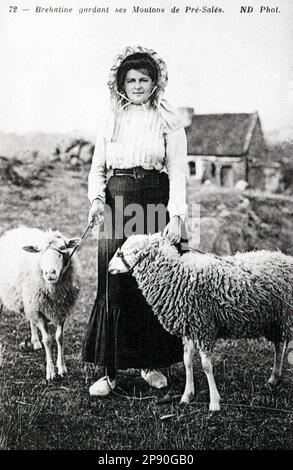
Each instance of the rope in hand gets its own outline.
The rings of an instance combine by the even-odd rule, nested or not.
[[[69,263],[70,260],[73,255],[77,249],[78,248],[80,247],[81,243],[85,237],[87,233],[90,228],[93,228],[93,219],[87,226],[80,238],[81,240],[81,242],[73,248],[73,249],[69,256],[67,263]]]

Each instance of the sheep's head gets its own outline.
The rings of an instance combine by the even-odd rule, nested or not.
[[[131,272],[134,266],[138,264],[141,258],[143,252],[148,248],[148,254],[152,255],[152,251],[157,249],[159,244],[159,240],[163,239],[159,233],[152,235],[133,235],[128,238],[124,243],[121,248],[118,249],[110,261],[108,269],[111,274],[120,274],[124,273]]]
[[[30,253],[39,253],[39,266],[41,270],[44,281],[50,284],[57,283],[62,273],[67,266],[70,254],[70,250],[77,246],[80,243],[81,239],[77,238],[68,239],[59,232],[48,231],[45,235],[43,240],[37,245],[31,246],[23,246],[23,250],[24,250]]]
[[[118,249],[110,261],[108,269],[111,274],[120,274],[129,272],[132,268],[138,261],[141,253],[147,245],[148,237],[145,235],[132,235],[125,241],[121,248]]]

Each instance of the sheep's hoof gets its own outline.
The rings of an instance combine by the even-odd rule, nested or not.
[[[64,377],[67,373],[67,369],[66,365],[64,361],[60,361],[58,359],[56,365],[58,373],[58,374],[60,377]]]
[[[19,349],[24,352],[33,352],[34,350],[34,349],[33,345],[29,339],[27,339],[23,341],[19,344]]]
[[[42,349],[42,344],[38,341],[31,342],[29,339],[26,339],[19,344],[19,349],[24,352],[33,352]]]
[[[185,404],[189,404],[190,400],[191,397],[186,396],[182,396],[180,402],[180,404],[185,405]]]
[[[209,407],[209,411],[215,412],[216,411],[220,411],[220,407],[219,403],[210,403]]]
[[[54,379],[56,374],[55,373],[54,369],[51,369],[47,370],[46,374],[46,378],[48,382],[54,381],[52,380]]]
[[[42,345],[40,341],[35,341],[33,342],[32,343],[34,352],[35,351],[42,349]]]
[[[66,377],[67,373],[63,372],[64,373],[59,373],[58,371],[58,374],[59,378],[63,378]]]
[[[64,377],[67,375],[67,369],[65,365],[63,368],[58,368],[58,373],[59,377],[63,378]]]
[[[280,384],[281,380],[281,377],[271,376],[268,381],[268,384],[273,387],[274,387]]]

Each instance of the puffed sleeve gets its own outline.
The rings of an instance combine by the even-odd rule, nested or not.
[[[105,201],[105,191],[107,178],[106,159],[106,139],[101,134],[96,141],[95,148],[92,160],[91,168],[88,177],[88,198],[92,204],[93,200],[98,198]]]
[[[187,143],[185,131],[183,127],[177,129],[166,135],[166,166],[169,176],[170,188],[168,208],[169,212],[171,218],[176,215],[181,217],[184,221],[187,206],[186,201],[186,190],[187,168]]]

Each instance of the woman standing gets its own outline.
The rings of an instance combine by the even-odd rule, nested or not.
[[[138,289],[135,281],[131,276],[123,275],[111,276],[108,272],[108,263],[115,252],[130,234],[162,231],[174,244],[180,241],[186,206],[186,179],[187,167],[185,131],[180,121],[167,101],[162,97],[167,81],[167,71],[165,63],[154,51],[139,46],[126,48],[117,58],[110,72],[109,88],[111,93],[112,111],[104,131],[97,139],[88,181],[88,194],[91,204],[88,221],[104,221],[105,231],[98,245],[98,284],[97,295],[88,326],[83,349],[83,360],[104,367],[104,375],[88,389],[91,395],[106,396],[116,385],[116,369],[140,368],[142,377],[152,386],[159,388],[167,385],[167,379],[158,369],[183,360],[182,340],[167,333],[161,326]],[[155,217],[153,210],[154,206],[168,208],[165,212],[160,210]],[[135,224],[130,222],[136,207]]]

